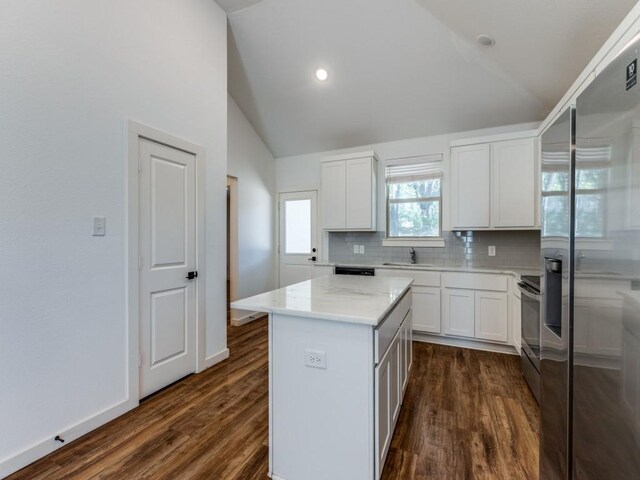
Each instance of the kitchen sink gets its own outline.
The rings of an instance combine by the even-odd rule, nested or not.
[[[420,264],[422,263],[413,264],[408,262],[404,263],[398,262],[387,262],[383,263],[383,266],[389,266],[410,267],[434,267],[434,265],[430,264]]]

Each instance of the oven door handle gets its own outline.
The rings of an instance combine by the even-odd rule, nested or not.
[[[530,290],[524,283],[520,282],[517,286],[523,295],[527,296],[527,297],[536,301],[540,301],[540,295]]]

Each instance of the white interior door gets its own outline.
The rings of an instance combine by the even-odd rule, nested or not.
[[[191,373],[196,370],[196,281],[196,156],[147,140],[139,139],[139,194],[140,222],[139,226],[140,272],[140,396],[144,397]]]
[[[303,191],[305,192],[281,193],[279,197],[279,217],[280,287],[291,285],[313,278],[313,265],[319,257],[319,249],[317,219],[317,191]]]

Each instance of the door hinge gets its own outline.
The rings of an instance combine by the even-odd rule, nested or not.
[[[141,270],[142,266],[142,258],[140,255],[138,258],[138,269]]]
[[[138,355],[138,367],[139,369],[142,365],[142,355],[140,352]]]

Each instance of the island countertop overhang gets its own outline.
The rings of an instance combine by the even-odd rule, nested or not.
[[[343,276],[327,275],[244,299],[232,302],[231,307],[237,309],[295,316],[366,325],[377,327],[410,288],[413,280],[409,278]]]

